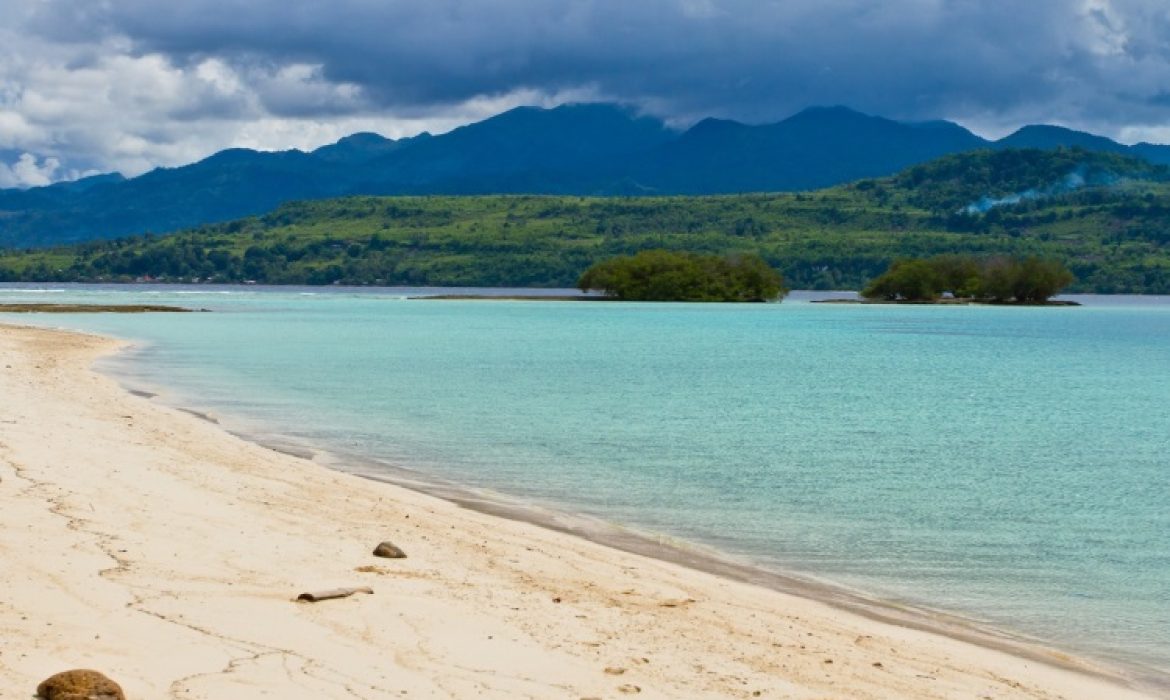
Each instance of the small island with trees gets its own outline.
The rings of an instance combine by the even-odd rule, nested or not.
[[[982,259],[967,255],[945,254],[923,259],[900,259],[893,262],[885,273],[870,281],[861,292],[862,300],[852,303],[974,303],[1040,305],[1078,305],[1068,301],[1052,301],[1051,298],[1074,281],[1072,273],[1059,261],[1034,257],[1013,258],[998,256]]]
[[[633,301],[751,302],[762,302],[780,299],[787,292],[780,274],[756,254],[736,254],[721,256],[653,249],[641,251],[633,255],[611,258],[592,265],[580,277],[577,284],[581,291],[600,290],[610,299]]]

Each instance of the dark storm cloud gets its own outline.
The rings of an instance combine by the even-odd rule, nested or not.
[[[808,104],[840,103],[899,117],[977,114],[999,114],[1102,121],[1123,117],[1151,119],[1168,78],[1167,43],[1170,25],[1164,3],[1144,0],[1038,0],[1033,2],[958,0],[795,0],[767,2],[732,0],[568,0],[529,0],[404,2],[364,0],[320,2],[192,0],[165,4],[147,0],[46,0],[32,26],[59,39],[93,38],[95,32],[127,38],[136,52],[161,52],[181,63],[213,55],[238,65],[304,63],[319,65],[326,80],[360,86],[371,101],[392,108],[424,111],[476,97],[529,88],[547,93],[590,87],[602,96],[650,106],[669,115],[719,114],[757,120],[777,118]],[[321,109],[321,103],[309,101],[305,110]]]
[[[840,104],[899,119],[951,118],[982,131],[1000,134],[1027,123],[1058,123],[1127,140],[1170,141],[1170,4],[1165,0],[526,0],[183,0],[166,4],[151,0],[0,0],[0,147],[35,157],[18,162],[6,155],[8,181],[43,179],[58,155],[65,173],[78,162],[135,173],[156,165],[181,163],[233,144],[264,148],[314,147],[357,129],[377,129],[395,135],[450,128],[523,103],[548,105],[567,100],[608,100],[628,103],[681,124],[709,115],[755,122],[776,121],[806,106]]]

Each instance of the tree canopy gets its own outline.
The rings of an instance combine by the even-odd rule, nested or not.
[[[927,301],[936,299],[948,292],[955,297],[1001,302],[1043,303],[1074,281],[1072,273],[1059,261],[1035,257],[1013,258],[998,256],[982,260],[962,255],[940,255],[925,259],[901,259],[894,262],[885,273],[871,281],[862,292],[864,298],[911,301]]]
[[[785,293],[781,276],[757,255],[734,255],[725,257],[655,249],[609,259],[593,265],[582,274],[577,285],[582,291],[603,290],[605,294],[623,300],[656,301],[757,302],[777,299]]]
[[[1044,302],[1074,281],[1074,276],[1058,261],[1029,257],[1021,259],[993,258],[984,265],[979,292],[981,297],[999,301],[1014,301],[1020,303],[1033,303]]]

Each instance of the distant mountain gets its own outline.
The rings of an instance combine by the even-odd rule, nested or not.
[[[1096,152],[1108,152],[1134,156],[1159,164],[1170,164],[1170,146],[1143,143],[1132,146],[1127,146],[1103,137],[1058,126],[1044,125],[1031,125],[1022,128],[995,143],[996,148],[1032,148],[1046,150],[1051,150],[1062,147],[1074,147]]]
[[[524,106],[393,152],[369,163],[367,175],[357,185],[364,193],[387,194],[406,192],[462,194],[529,191],[546,193],[565,191],[579,192],[588,188],[588,182],[612,166],[613,161],[677,138],[659,120],[636,116],[614,105],[586,104],[548,110]]]
[[[1154,144],[1143,142],[1134,145],[1130,147],[1130,154],[1156,164],[1166,165],[1170,165],[1170,146]]]
[[[48,187],[58,190],[77,192],[83,192],[97,186],[120,183],[126,181],[125,177],[119,173],[104,173],[81,178],[76,180],[58,182]]]
[[[1059,147],[1079,147],[1087,150],[1122,153],[1128,152],[1128,147],[1106,138],[1058,126],[1044,125],[1031,125],[1022,128],[997,142],[997,146],[1003,148],[1032,148],[1049,150]]]
[[[430,138],[431,134],[424,132],[416,137],[399,140],[388,139],[375,133],[361,132],[343,138],[334,144],[321,147],[313,151],[311,155],[325,162],[355,165],[365,164],[410,144]]]
[[[954,123],[944,122],[908,124],[871,116],[841,107],[811,108],[779,123],[753,127],[730,121],[710,119],[702,121],[676,139],[645,155],[634,169],[632,178],[651,191],[694,194],[810,190],[868,177],[883,176],[942,155],[986,147],[989,143]]]
[[[778,123],[755,126],[709,118],[682,132],[613,104],[584,104],[545,109],[524,106],[438,136],[427,134],[396,140],[361,132],[313,151],[261,152],[232,148],[188,166],[158,169],[129,180],[115,174],[26,190],[0,190],[0,246],[39,246],[172,230],[267,212],[285,202],[348,195],[521,193],[594,195],[693,194],[810,190],[864,178],[885,176],[940,156],[979,149],[1078,146],[1088,150],[1135,155],[1155,163],[1170,163],[1170,147],[1145,144],[1129,147],[1104,138],[1057,127],[1027,127],[998,142],[989,142],[951,122],[906,123],[864,114],[842,107],[811,108]]]

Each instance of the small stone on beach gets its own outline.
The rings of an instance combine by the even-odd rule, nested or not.
[[[37,697],[46,700],[125,700],[125,696],[120,686],[100,672],[86,669],[76,669],[56,674],[37,685]]]
[[[407,556],[403,550],[389,541],[383,541],[373,550],[373,554],[379,557],[396,559],[405,558]]]

